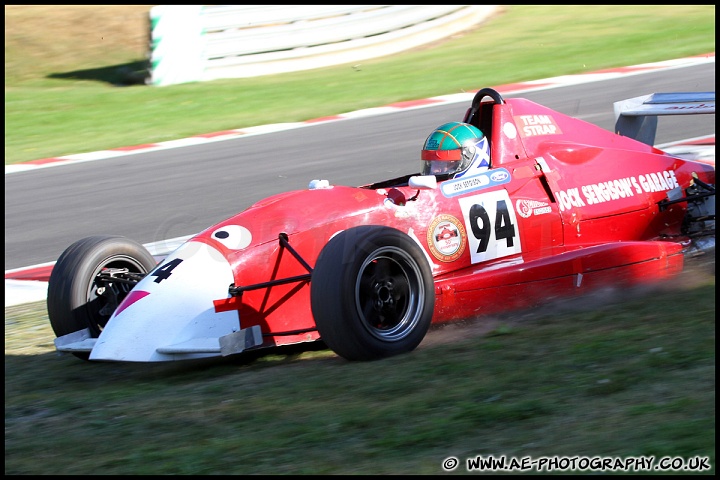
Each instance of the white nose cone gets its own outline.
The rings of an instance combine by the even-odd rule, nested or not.
[[[234,281],[231,268],[226,258],[216,249],[208,244],[196,241],[189,241],[178,248],[141,281],[135,287],[121,303],[101,333],[90,355],[89,360],[148,362],[193,359],[220,355],[219,337],[238,331],[240,327],[238,311],[216,313],[213,301],[228,298],[228,287]]]

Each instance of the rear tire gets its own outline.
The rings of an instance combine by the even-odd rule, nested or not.
[[[319,255],[311,280],[311,308],[321,338],[334,352],[348,360],[373,360],[413,351],[424,338],[432,319],[435,298],[433,277],[429,264],[420,246],[406,234],[387,226],[359,226],[340,232],[328,242]]]
[[[75,242],[62,253],[52,270],[48,285],[47,311],[54,333],[59,337],[88,327],[92,337],[97,338],[117,306],[134,286],[115,281],[106,288],[112,291],[103,295],[99,289],[104,287],[96,282],[97,278],[102,270],[127,268],[130,273],[146,274],[156,266],[157,262],[145,247],[122,236],[91,236]],[[74,353],[77,357],[86,359],[90,356],[86,353]]]

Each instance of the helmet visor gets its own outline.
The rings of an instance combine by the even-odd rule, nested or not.
[[[450,161],[444,160],[424,160],[422,163],[422,175],[441,175],[453,173],[460,167],[461,160]]]
[[[462,161],[462,156],[461,149],[443,150],[431,150],[423,149],[421,153],[422,167],[422,175],[440,175],[454,173],[459,167]]]

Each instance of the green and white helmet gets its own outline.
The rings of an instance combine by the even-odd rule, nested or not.
[[[451,175],[455,178],[463,176],[467,171],[469,176],[489,169],[489,142],[481,130],[470,124],[459,122],[450,122],[437,127],[427,138],[421,151],[422,169],[421,174],[426,175]]]

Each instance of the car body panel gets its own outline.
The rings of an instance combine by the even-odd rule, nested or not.
[[[161,361],[219,355],[221,337],[239,335],[249,343],[235,351],[320,340],[310,307],[312,269],[323,247],[339,232],[361,225],[388,225],[406,234],[420,246],[431,268],[435,284],[434,324],[536,305],[593,289],[669,278],[682,271],[684,250],[691,241],[682,230],[688,211],[687,203],[661,204],[673,194],[689,189],[696,178],[715,186],[714,166],[676,157],[637,140],[614,133],[522,98],[483,103],[481,97],[465,115],[491,136],[491,168],[482,173],[434,182],[407,176],[355,188],[314,180],[307,189],[271,196],[194,236],[161,262],[128,296],[112,317],[91,350],[90,360]],[[714,230],[714,195],[712,209]]]

